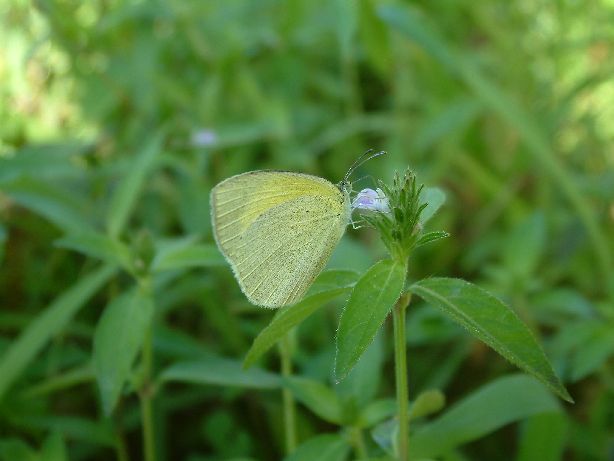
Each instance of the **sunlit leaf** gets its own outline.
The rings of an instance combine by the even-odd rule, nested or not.
[[[408,289],[440,309],[465,328],[473,335],[487,344],[508,360],[539,379],[565,400],[574,402],[555,374],[541,347],[531,332],[511,309],[495,297],[477,286],[463,280],[446,278],[430,278],[414,283]]]

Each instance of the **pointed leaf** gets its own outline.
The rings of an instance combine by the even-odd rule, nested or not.
[[[417,247],[423,245],[445,238],[449,237],[450,234],[444,231],[432,231],[434,232],[429,232],[422,235],[418,240],[415,245]]]
[[[430,278],[417,282],[408,289],[437,307],[465,328],[473,335],[487,344],[511,362],[540,380],[566,401],[574,402],[555,374],[541,347],[531,332],[511,309],[495,297],[477,286],[463,280],[447,278]]]
[[[95,332],[93,354],[95,373],[105,414],[109,415],[113,410],[118,400],[124,385],[130,375],[132,364],[141,348],[146,333],[151,324],[153,313],[153,304],[150,298],[140,291],[135,289],[116,298],[104,311]]]
[[[397,300],[403,288],[407,268],[402,264],[389,259],[384,259],[374,265],[359,279],[341,316],[337,337],[337,350],[335,368],[335,375],[337,380],[343,379],[349,372],[372,341],[383,322]]]

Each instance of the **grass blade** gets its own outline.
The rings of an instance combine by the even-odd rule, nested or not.
[[[128,173],[120,183],[111,198],[107,218],[107,226],[110,237],[116,237],[120,234],[128,220],[149,172],[158,153],[160,151],[163,138],[163,134],[159,131],[152,138],[135,157]]]

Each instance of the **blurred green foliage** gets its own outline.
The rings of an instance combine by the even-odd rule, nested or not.
[[[238,172],[267,168],[310,172],[336,181],[366,148],[386,149],[389,155],[362,166],[360,173],[389,182],[394,171],[412,167],[421,182],[446,189],[448,201],[431,225],[449,231],[452,237],[417,250],[410,264],[411,277],[455,276],[478,282],[509,303],[540,338],[577,405],[561,404],[526,376],[501,377],[513,368],[425,304],[411,304],[408,315],[410,396],[421,402],[439,389],[449,403],[442,409],[441,398],[412,421],[412,443],[421,454],[441,459],[604,460],[614,451],[614,66],[614,3],[610,0],[404,2],[399,0],[130,1],[5,0],[0,6],[0,460],[141,459],[141,402],[152,403],[154,445],[160,460],[282,459],[283,451],[280,386],[287,386],[298,401],[299,450],[289,459],[349,459],[362,440],[371,456],[386,456],[394,385],[390,327],[373,345],[342,385],[332,383],[335,331],[342,298],[308,318],[296,331],[292,350],[297,376],[290,384],[279,381],[279,358],[269,353],[246,373],[240,367],[253,339],[271,320],[272,312],[249,306],[211,242],[208,190],[220,180]],[[362,272],[385,252],[374,233],[349,230],[329,267]],[[135,337],[121,330],[121,307],[131,295],[155,306],[154,314],[139,319]],[[152,344],[133,364],[134,340],[144,335]],[[107,373],[114,347],[123,369]],[[101,376],[113,380],[109,395],[99,389]],[[120,399],[110,417],[102,409]],[[375,184],[367,176],[355,188]]]

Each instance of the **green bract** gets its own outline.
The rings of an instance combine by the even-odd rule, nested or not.
[[[363,213],[362,217],[368,225],[378,230],[381,238],[393,259],[400,261],[406,261],[415,247],[449,236],[446,232],[440,231],[423,234],[424,225],[435,213],[445,200],[445,196],[441,190],[436,188],[424,188],[424,185],[417,185],[415,174],[408,167],[402,175],[395,173],[392,187],[378,180],[378,186],[387,198],[390,212],[386,213],[379,211]]]

